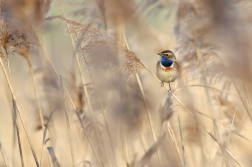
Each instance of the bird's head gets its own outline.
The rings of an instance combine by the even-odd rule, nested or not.
[[[165,50],[160,53],[156,53],[159,55],[160,55],[161,61],[163,58],[163,60],[167,59],[168,60],[176,61],[176,58],[172,51],[168,50]]]
[[[159,55],[160,55],[160,60],[161,64],[165,67],[170,67],[176,59],[175,55],[170,50],[166,50],[160,53],[156,53]]]

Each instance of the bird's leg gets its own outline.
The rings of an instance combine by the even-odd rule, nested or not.
[[[169,83],[169,90],[167,91],[171,91],[170,81]]]
[[[164,85],[164,82],[161,81],[161,87],[165,86]]]

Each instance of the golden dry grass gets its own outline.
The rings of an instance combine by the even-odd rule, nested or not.
[[[1,0],[0,31],[1,44],[0,57],[1,72],[0,105],[0,166],[25,166],[57,167],[61,166],[88,167],[94,166],[109,167],[162,167],[198,167],[212,166],[231,167],[252,165],[251,156],[252,136],[250,132],[252,119],[251,68],[251,11],[252,3],[248,0],[227,1],[211,0],[134,0],[78,0],[74,1],[48,0]],[[177,57],[180,74],[178,80],[172,84],[172,92],[168,92],[167,87],[160,87],[160,82],[155,75],[155,67],[159,57],[156,53],[168,49],[173,50]]]

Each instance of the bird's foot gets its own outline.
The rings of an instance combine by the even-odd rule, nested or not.
[[[169,81],[169,88],[168,92],[171,92],[171,88],[170,83]]]

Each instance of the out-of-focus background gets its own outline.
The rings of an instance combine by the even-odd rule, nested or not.
[[[251,166],[252,143],[251,129],[252,125],[251,46],[252,3],[248,0],[228,1],[224,0],[76,0],[1,0],[1,24],[0,77],[1,81],[0,94],[0,166],[15,167],[23,166],[60,167],[92,167],[96,166],[109,167],[139,167],[143,166],[154,167],[192,167],[219,166],[226,167]],[[179,67],[179,78],[171,84],[172,92],[168,92],[168,84],[163,88],[155,75],[156,64],[159,59],[158,53],[164,50],[172,50],[176,56]]]

